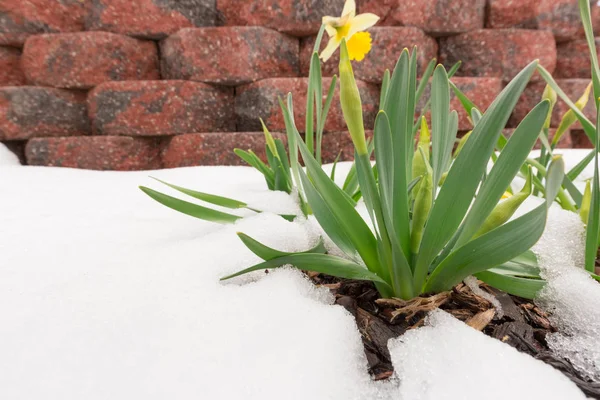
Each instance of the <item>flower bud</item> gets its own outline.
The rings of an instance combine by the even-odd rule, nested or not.
[[[564,115],[558,127],[552,140],[552,145],[556,145],[562,136],[568,129],[569,127],[577,121],[577,117],[570,108]],[[575,106],[580,110],[584,109],[588,102],[590,93],[592,86],[591,81],[586,88],[582,96],[575,102]]]
[[[343,39],[341,45],[339,69],[340,75],[340,100],[344,118],[356,150],[359,155],[367,154],[367,150],[362,111],[362,104],[358,87],[353,72],[349,57],[345,39]]]
[[[586,185],[581,204],[579,212],[579,215],[583,223],[586,224],[588,223],[592,197],[591,186],[590,180],[586,181]]]
[[[421,243],[425,227],[433,202],[433,172],[429,164],[425,159],[425,155],[423,149],[419,147],[418,151],[420,152],[426,168],[425,173],[421,179],[417,194],[415,199],[412,216],[411,239],[411,251],[413,254],[417,254]]]
[[[553,108],[555,105],[557,101],[557,95],[550,85],[546,85],[542,95],[542,100],[549,100],[550,104],[549,103],[549,108],[546,120],[545,119],[544,128],[546,129],[550,127]]]

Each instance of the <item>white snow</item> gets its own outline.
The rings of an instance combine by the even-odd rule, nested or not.
[[[261,261],[234,235],[240,230],[276,249],[291,251],[307,249],[317,241],[320,229],[312,219],[291,223],[269,212],[257,215],[249,211],[235,211],[248,217],[229,227],[204,222],[166,208],[148,198],[136,187],[142,184],[173,194],[172,190],[147,178],[148,174],[175,184],[241,200],[272,213],[298,214],[297,204],[287,194],[268,191],[261,175],[247,167],[203,167],[144,172],[102,172],[52,168],[1,167],[0,234],[0,398],[15,399],[165,399],[361,399],[410,400],[445,390],[445,398],[480,399],[501,391],[515,398],[523,398],[522,386],[511,381],[543,382],[549,399],[579,398],[580,391],[553,369],[455,321],[433,314],[431,325],[408,333],[391,346],[395,367],[401,379],[385,383],[372,382],[367,371],[361,340],[352,317],[341,307],[333,305],[330,293],[316,288],[297,271],[286,269],[255,273],[221,284],[218,278]],[[347,171],[349,164],[338,164],[338,181]],[[415,343],[419,345],[406,359],[402,352]],[[462,364],[467,363],[469,374],[461,374]]]
[[[21,165],[20,164],[20,162],[17,156],[11,151],[2,143],[0,143],[0,167],[5,166]]]
[[[585,399],[585,397],[568,378],[553,368],[520,352],[508,345],[487,336],[459,321],[442,310],[435,310],[428,315],[425,326],[418,329],[409,331],[399,338],[390,340],[389,346],[396,373],[402,383],[399,388],[399,398],[414,400],[479,399],[493,400],[498,399]]]
[[[550,314],[553,323],[559,331],[547,337],[548,344],[554,352],[569,359],[577,369],[595,381],[600,380],[600,347],[598,343],[600,336],[600,287],[583,269],[585,261],[585,230],[584,225],[577,214],[563,210],[558,207],[551,207],[546,229],[543,236],[533,249],[537,256],[543,277],[549,282],[535,301]]]

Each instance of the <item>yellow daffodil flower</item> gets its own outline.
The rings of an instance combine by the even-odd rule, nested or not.
[[[349,58],[351,60],[362,61],[371,48],[371,37],[369,33],[364,31],[377,23],[379,17],[371,13],[367,13],[356,15],[356,7],[355,0],[346,0],[341,17],[335,17],[325,16],[322,21],[328,34],[330,39],[326,47],[322,52],[320,56],[324,62],[330,58],[340,45],[343,39],[346,39]]]

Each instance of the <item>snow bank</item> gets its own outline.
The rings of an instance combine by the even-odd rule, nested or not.
[[[389,346],[395,369],[401,383],[398,394],[400,399],[421,400],[470,399],[502,400],[509,399],[585,399],[585,397],[573,383],[561,373],[553,368],[520,352],[508,345],[480,333],[440,309],[429,313],[424,327],[409,331],[401,337],[390,341]]]
[[[11,151],[2,143],[0,143],[0,167],[7,166],[21,165],[19,160],[17,156]]]
[[[8,399],[129,399],[133,398],[156,399],[377,399],[380,387],[369,380],[360,337],[352,317],[341,307],[331,306],[331,295],[315,288],[298,271],[282,270],[268,274],[260,273],[223,285],[217,278],[259,261],[234,234],[240,230],[283,250],[307,249],[314,239],[303,227],[270,214],[247,218],[234,226],[223,227],[197,220],[164,208],[137,189],[139,183],[161,187],[145,178],[146,173],[116,173],[47,168],[23,167],[4,174],[0,210],[0,355],[0,397]],[[293,211],[295,204],[289,197],[266,190],[260,176],[247,168],[194,168],[152,172],[157,178],[254,202],[270,209]],[[240,282],[257,282],[240,286]]]

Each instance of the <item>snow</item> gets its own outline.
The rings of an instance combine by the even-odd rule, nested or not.
[[[585,399],[572,382],[561,373],[548,365],[536,360],[497,340],[487,336],[461,322],[442,310],[436,310],[428,314],[425,327],[409,331],[399,338],[390,340],[389,346],[391,357],[401,384],[399,388],[398,398],[414,400],[474,399],[494,400],[499,399]]]
[[[546,337],[549,347],[556,353],[570,360],[577,369],[588,377],[596,381],[600,381],[600,348],[597,343],[600,336],[600,289],[597,283],[583,270],[585,261],[585,228],[577,214],[563,210],[558,207],[552,207],[546,229],[543,236],[533,249],[537,256],[543,277],[549,282],[538,296],[537,303],[550,314],[552,323],[559,331]]]
[[[477,399],[501,393],[523,399],[521,382],[543,382],[547,399],[580,398],[581,392],[551,368],[442,315],[432,314],[429,326],[412,331],[390,344],[399,379],[384,383],[370,381],[361,340],[351,315],[334,304],[328,291],[316,288],[299,272],[289,269],[253,273],[221,284],[218,278],[261,261],[244,246],[234,233],[242,231],[272,247],[286,251],[306,250],[318,240],[321,229],[312,218],[291,223],[272,213],[298,214],[297,203],[284,193],[268,191],[261,175],[247,167],[202,167],[143,172],[103,172],[53,168],[1,166],[2,186],[0,201],[0,373],[0,398],[14,399],[197,398],[222,399],[389,399],[448,398]],[[170,189],[148,178],[148,174],[177,185],[239,199],[268,212],[258,214],[245,210],[234,211],[247,217],[234,225],[222,226],[194,219],[166,208],[148,198],[136,186],[143,184],[174,195]],[[337,179],[342,179],[350,164],[339,163]]]
[[[471,289],[474,294],[487,300],[492,304],[496,311],[496,318],[500,319],[503,318],[504,314],[500,301],[493,295],[487,292],[480,288],[477,278],[473,276],[469,276],[462,281]]]
[[[11,151],[2,143],[0,143],[0,167],[5,166],[21,165],[20,164],[20,162],[17,156]]]

